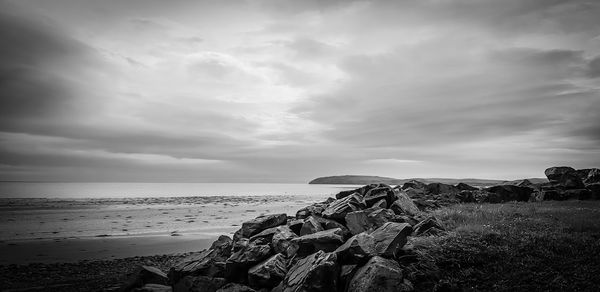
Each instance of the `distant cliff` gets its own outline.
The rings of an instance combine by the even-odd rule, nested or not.
[[[466,178],[462,179],[444,178],[420,178],[400,179],[387,177],[360,175],[340,175],[338,176],[333,176],[321,177],[311,180],[308,184],[351,184],[362,185],[374,183],[384,183],[390,185],[399,185],[411,180],[415,180],[427,183],[431,183],[435,182],[455,185],[462,182],[470,185],[479,186],[488,186],[500,184],[516,184],[522,181],[522,180],[509,181],[488,179],[478,179]],[[533,183],[547,182],[547,180],[542,178],[528,178]]]

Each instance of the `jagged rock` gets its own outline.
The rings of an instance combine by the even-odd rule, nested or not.
[[[511,185],[497,185],[485,189],[489,194],[488,198],[488,202],[493,203],[499,203],[511,201],[528,201],[533,190],[533,189],[526,187],[522,187]]]
[[[381,208],[385,209],[388,208],[388,205],[386,200],[384,199],[382,199],[378,201],[374,204],[373,204],[372,208]]]
[[[375,254],[375,239],[369,234],[365,232],[353,236],[342,245],[335,250],[336,255],[337,253],[338,261],[342,264],[362,264]]]
[[[399,291],[398,289],[403,283],[403,277],[402,270],[397,262],[393,260],[385,259],[376,255],[368,261],[366,265],[362,267],[356,272],[349,285],[348,290],[350,292],[379,291],[384,292],[388,291],[392,292]]]
[[[349,285],[352,279],[356,272],[359,268],[357,265],[342,265],[340,269],[340,274],[338,284],[338,291],[348,291]]]
[[[396,191],[395,193],[396,201],[391,204],[390,208],[395,214],[399,215],[403,215],[405,214],[413,216],[419,214],[420,212],[419,208],[415,204],[411,198],[404,192]]]
[[[197,276],[186,276],[177,282],[173,287],[173,292],[215,292],[226,284],[226,279],[217,277]]]
[[[146,284],[156,284],[165,285],[169,283],[169,279],[165,273],[159,269],[155,267],[142,265],[138,267],[134,273],[132,274],[121,288],[120,291],[127,291],[144,286]]]
[[[329,252],[333,251],[343,243],[342,229],[337,228],[336,229],[332,229],[318,232],[311,234],[306,235],[292,239],[292,243],[297,244],[298,248],[297,252],[299,256],[307,255],[313,253],[318,250]]]
[[[407,223],[401,223],[389,222],[374,230],[370,235],[375,239],[375,254],[388,258],[395,257],[407,241],[407,237],[412,233],[412,227]]]
[[[287,292],[314,291],[337,291],[337,280],[340,268],[337,262],[337,258],[335,253],[327,253],[319,251],[315,253],[297,261],[289,270],[280,286],[280,291]]]
[[[233,253],[225,262],[225,276],[228,281],[242,283],[246,283],[248,269],[253,266],[266,259],[271,255],[271,249],[268,244],[262,245],[257,242],[251,242],[241,249]]]
[[[172,292],[172,287],[158,284],[147,284],[139,288],[132,290],[134,292]]]
[[[336,194],[335,197],[337,199],[341,199],[353,194],[356,193],[360,195],[356,190],[344,190],[346,191],[342,191]]]
[[[377,228],[388,222],[392,221],[396,222],[397,218],[397,217],[393,211],[388,209],[378,209],[373,211],[367,215],[368,220],[373,229]]]
[[[310,205],[301,209],[297,211],[296,216],[297,219],[304,219],[311,215],[320,216],[325,209],[329,204],[330,203],[317,203]]]
[[[428,232],[432,232],[434,233],[438,231],[442,231],[446,229],[444,229],[436,218],[432,216],[427,218],[419,223],[413,227],[415,236],[416,235],[421,235]]]
[[[338,228],[342,230],[342,237],[345,239],[350,238],[351,234],[348,228],[344,225],[334,220],[329,219],[321,217],[315,217],[316,219],[321,225],[324,229],[325,230],[334,229]]]
[[[304,220],[302,219],[295,219],[293,220],[289,220],[287,224],[288,227],[297,235],[301,234],[300,233],[301,228],[304,223]]]
[[[570,199],[581,200],[590,200],[592,197],[592,193],[590,190],[586,189],[568,189],[570,190],[565,190],[563,194],[564,198],[568,200]]]
[[[471,191],[478,190],[478,188],[471,186],[465,183],[464,183],[461,182],[456,185],[456,189],[458,189],[460,191]]]
[[[427,185],[425,183],[415,180],[410,180],[402,185],[401,189],[404,190],[409,189],[407,188],[418,189],[425,189]]]
[[[432,200],[424,200],[418,199],[420,200],[413,200],[413,201],[418,208],[422,211],[427,211],[436,209],[440,207],[440,206],[436,201]]]
[[[218,250],[210,249],[204,251],[199,254],[189,256],[185,258],[169,270],[168,275],[170,283],[177,283],[182,278],[186,276],[195,276],[200,275],[212,277],[222,277],[224,272],[221,265],[217,264],[220,262],[225,261],[225,258],[221,257]]]
[[[563,166],[561,167],[551,167],[545,170],[545,174],[548,179],[551,183],[558,184],[568,189],[577,189],[584,188],[584,185],[578,174],[576,170],[570,167]]]
[[[461,202],[465,203],[476,202],[476,200],[473,191],[466,190],[462,190],[459,194],[456,195],[456,198]]]
[[[231,251],[233,243],[232,239],[229,237],[225,235],[220,235],[216,241],[212,243],[210,249],[216,250],[217,253],[220,257],[227,258],[231,255]]]
[[[287,270],[287,264],[286,260],[283,255],[277,254],[249,269],[248,274],[248,279],[250,286],[255,287],[266,287],[271,288],[276,286],[285,277]]]
[[[368,211],[364,210],[360,210],[358,211],[350,212],[346,214],[345,219],[346,225],[352,234],[355,235],[363,232],[368,230],[372,227],[369,221],[368,216]]]
[[[228,283],[216,291],[217,292],[256,292],[256,290],[244,285],[236,283]]]
[[[297,237],[297,235],[291,231],[291,229],[287,226],[278,226],[276,232],[272,238],[271,245],[275,253],[280,253],[288,257],[290,257],[294,255],[297,249],[297,246],[293,246],[291,242],[292,239]]]
[[[266,229],[274,227],[281,225],[286,224],[287,220],[287,214],[272,214],[268,215],[260,216],[252,220],[242,223],[241,232],[241,236],[244,238],[249,238],[253,235],[257,234]]]
[[[335,201],[329,204],[329,205],[322,213],[323,217],[340,221],[344,219],[345,215],[350,212],[362,209],[363,205],[361,201],[362,199],[358,194],[354,194]]]
[[[588,169],[583,169],[577,170],[577,173],[583,183],[587,186],[587,185],[600,182],[600,169],[596,168],[592,168]]]
[[[257,240],[260,239],[268,241],[271,241],[273,236],[277,232],[277,228],[281,227],[279,226],[276,227],[268,228],[264,230],[257,234],[256,234],[249,238],[249,241],[252,242]],[[280,226],[284,226],[286,225],[282,225]]]
[[[370,190],[363,196],[363,201],[367,207],[371,207],[377,202],[381,200],[386,200],[387,205],[391,205],[395,200],[394,191],[390,186],[384,185]]]
[[[458,193],[459,189],[451,185],[440,183],[429,183],[425,188],[428,193],[437,195],[441,194],[450,193]]]
[[[324,229],[321,225],[316,219],[315,217],[311,216],[310,216],[305,219],[301,229],[300,232],[300,236],[311,234],[316,232],[323,231]]]

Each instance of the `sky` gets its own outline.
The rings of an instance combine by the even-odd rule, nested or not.
[[[600,1],[516,0],[326,1],[253,0],[241,1],[133,0],[0,0],[0,180],[100,182],[106,181],[197,182],[305,182],[320,176],[350,174],[377,175],[399,178],[426,177],[516,179],[526,177],[543,177],[544,168],[561,164],[582,168],[600,167]]]

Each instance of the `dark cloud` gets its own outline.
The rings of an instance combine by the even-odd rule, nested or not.
[[[600,55],[592,59],[588,64],[588,70],[587,74],[592,78],[595,78],[600,77]]]

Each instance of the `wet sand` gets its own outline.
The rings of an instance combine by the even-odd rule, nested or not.
[[[262,214],[277,213],[286,213],[292,216],[300,208],[325,198],[302,196],[244,196],[224,197],[190,197],[71,200],[61,199],[0,199],[0,265],[13,264],[68,262],[83,260],[112,259],[129,257],[190,252],[206,249],[221,234],[231,234],[241,227],[242,222],[252,219]]]

